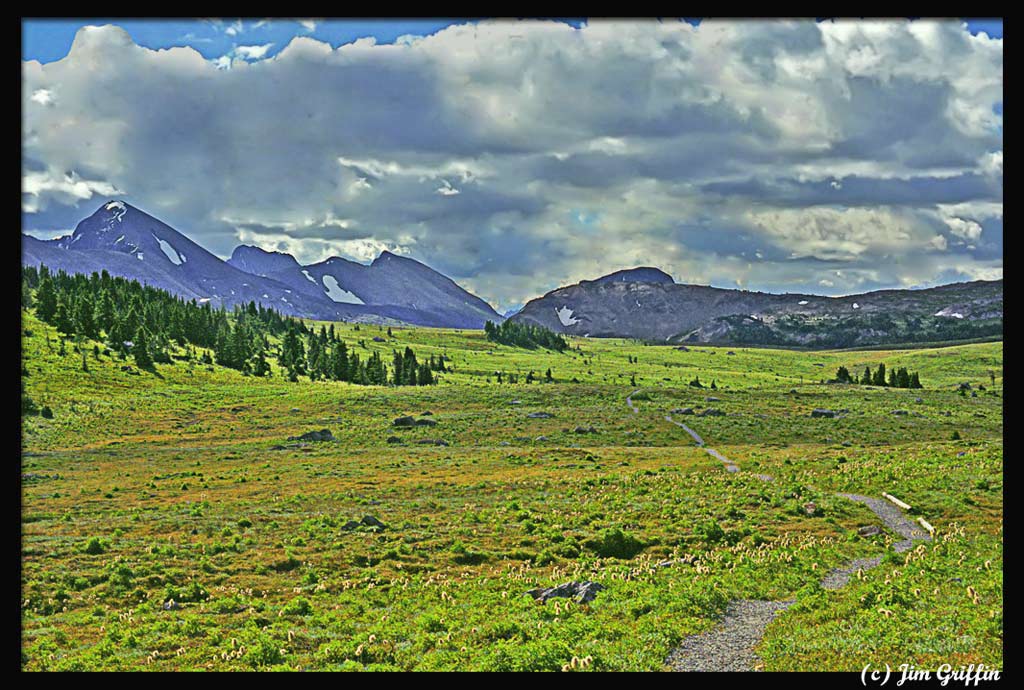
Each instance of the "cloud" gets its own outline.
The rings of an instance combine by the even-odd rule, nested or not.
[[[53,96],[51,91],[47,89],[37,89],[32,94],[30,100],[41,105],[46,106],[53,103]]]
[[[317,21],[310,19],[305,19],[297,21],[302,26],[304,30],[310,33],[316,30],[317,25]]]
[[[246,60],[258,60],[264,58],[269,49],[275,44],[269,43],[263,45],[241,46],[234,47],[233,52],[239,57]]]
[[[452,276],[499,306],[522,302],[560,285],[633,265],[658,265],[682,281],[759,289],[848,291],[992,275],[1002,267],[1002,40],[970,35],[958,21],[703,21],[696,27],[684,22],[591,21],[579,28],[546,21],[485,21],[456,25],[421,39],[378,45],[372,37],[338,47],[301,35],[268,59],[272,44],[245,45],[213,60],[188,47],[154,50],[139,47],[117,26],[83,28],[63,61],[22,65],[23,225],[39,230],[72,226],[115,190],[224,257],[245,237],[287,247],[306,261],[337,252],[364,259],[379,247],[398,248]],[[253,27],[220,22],[221,33]]]

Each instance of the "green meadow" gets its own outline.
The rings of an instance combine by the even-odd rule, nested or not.
[[[857,670],[867,664],[932,668],[944,663],[1002,667],[1003,353],[1001,341],[928,349],[819,352],[692,346],[686,351],[632,341],[570,338],[565,353],[500,346],[474,331],[334,324],[360,357],[412,347],[419,359],[445,355],[448,369],[434,386],[380,387],[329,381],[288,381],[274,360],[267,379],[184,359],[145,370],[85,345],[87,372],[71,340],[61,355],[57,330],[22,311],[22,361],[25,392],[53,416],[22,417],[21,659],[24,670],[664,670],[669,652],[688,636],[714,628],[731,599],[794,600],[768,627],[758,650],[765,670]],[[837,492],[897,496],[935,528],[935,539],[895,555],[892,532],[861,538],[858,527],[882,524],[866,506],[838,497]],[[882,363],[919,372],[923,390],[826,383],[842,365],[856,375]],[[575,580],[594,580],[605,587],[589,605],[561,598],[537,603],[525,591]],[[818,585],[828,570],[877,555],[884,562],[836,591]],[[697,414],[677,417],[741,468],[732,474],[665,417],[686,406]],[[328,428],[334,442],[300,442],[288,437]],[[400,429],[392,421],[405,414],[437,423]],[[835,418],[811,418],[815,408],[843,411]],[[385,528],[361,523],[369,515]],[[726,414],[700,416],[709,407]]]

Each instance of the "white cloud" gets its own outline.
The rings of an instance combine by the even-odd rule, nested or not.
[[[243,25],[241,20],[239,19],[227,27],[224,31],[224,33],[230,36],[234,36],[239,34],[243,32]]]
[[[268,51],[275,44],[269,43],[263,45],[241,46],[234,47],[233,53],[239,57],[246,60],[258,60],[264,58]]]
[[[47,89],[37,89],[32,94],[30,100],[44,106],[50,105],[53,101],[53,96],[51,91]]]
[[[990,271],[1001,261],[1002,166],[1002,41],[972,36],[956,21],[706,21],[696,28],[684,22],[591,21],[579,30],[558,22],[485,21],[457,25],[423,38],[379,46],[371,37],[338,47],[302,35],[267,60],[271,44],[240,46],[213,60],[188,47],[153,51],[135,45],[123,30],[112,26],[82,29],[66,59],[22,65],[23,128],[23,206],[34,228],[67,228],[89,213],[88,200],[113,188],[131,188],[132,203],[171,221],[219,254],[228,255],[239,233],[225,218],[264,219],[307,258],[331,251],[402,247],[498,302],[522,301],[561,284],[635,264],[658,264],[681,280],[765,289],[810,285],[826,274],[836,288],[901,284],[908,275],[923,283],[944,272]],[[982,222],[986,235],[973,255],[953,237],[973,241]],[[237,22],[216,24],[222,34],[254,28]],[[575,216],[582,208],[593,219],[582,232]],[[60,107],[38,107],[45,91]],[[763,258],[748,262],[751,247],[758,247]],[[936,232],[951,240],[940,253]]]
[[[305,19],[297,21],[307,32],[311,32],[315,31],[317,25],[317,21],[312,19]]]

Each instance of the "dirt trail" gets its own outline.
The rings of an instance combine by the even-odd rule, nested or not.
[[[721,623],[713,630],[686,638],[668,657],[666,664],[674,671],[755,671],[759,660],[753,649],[760,643],[767,627],[778,614],[790,606],[794,601],[732,600]],[[892,545],[896,554],[908,550],[916,540],[931,540],[931,536],[903,514],[901,510],[889,501],[856,494],[839,493],[838,496],[862,503],[878,516],[888,528],[903,538]],[[845,566],[832,569],[819,584],[826,589],[839,589],[848,584],[851,576],[859,570],[865,570],[878,566],[883,560],[882,555],[871,558],[857,559]],[[699,447],[724,463],[728,472],[739,472],[739,466],[714,449],[708,448],[699,434],[685,424],[666,415],[665,420],[681,428],[691,436]],[[633,413],[640,412],[631,399],[639,390],[630,393],[626,400]],[[770,475],[756,474],[763,481],[774,481]],[[658,565],[673,565],[672,560]]]

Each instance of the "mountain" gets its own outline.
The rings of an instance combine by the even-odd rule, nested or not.
[[[233,253],[226,263],[245,272],[261,276],[265,276],[282,271],[299,268],[299,264],[296,259],[289,254],[280,252],[269,252],[249,245],[240,245],[234,249]]]
[[[360,305],[373,309],[385,307],[397,314],[415,315],[414,324],[481,329],[487,320],[498,322],[502,319],[489,304],[465,290],[444,275],[415,260],[384,251],[369,266],[338,257],[333,257],[319,263],[301,266],[290,255],[267,252],[255,247],[238,247],[231,258],[241,255],[238,265],[244,260],[247,265],[265,267],[291,260],[295,264],[265,275],[303,293],[312,292],[337,304]]]
[[[108,272],[218,307],[254,302],[292,316],[318,319],[411,324],[446,327],[481,328],[487,319],[497,321],[501,319],[485,302],[467,292],[446,277],[413,260],[397,257],[385,252],[370,267],[336,258],[304,270],[291,255],[264,251],[254,247],[238,247],[226,263],[167,224],[126,203],[114,200],[105,204],[79,223],[71,235],[54,240],[42,240],[22,235],[22,265],[46,266],[71,273]],[[356,297],[331,276],[335,273],[344,274],[342,263],[351,265],[350,272],[361,277],[343,283],[355,285],[368,299]]]
[[[661,270],[644,268],[626,271],[560,288],[527,303],[519,313],[511,317],[512,322],[535,323],[561,333],[594,337],[625,337],[660,342],[708,343],[728,345],[768,345],[828,348],[897,343],[955,340],[1002,335],[1002,281],[979,281],[912,290],[885,290],[841,297],[829,297],[806,294],[775,294],[673,283]],[[652,281],[634,280],[650,276]]]

